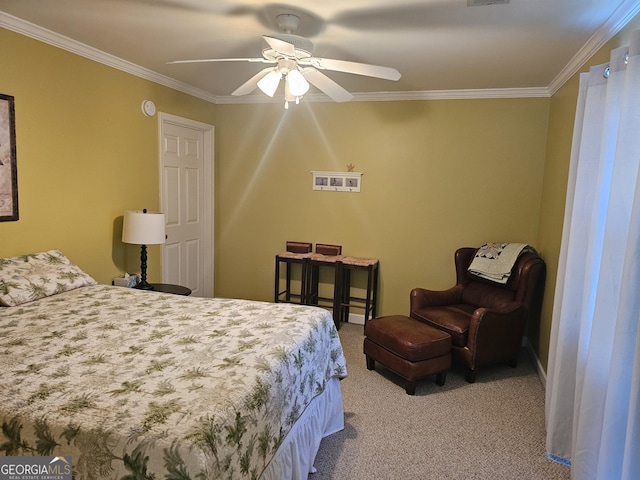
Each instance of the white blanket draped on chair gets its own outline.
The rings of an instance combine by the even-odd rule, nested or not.
[[[506,284],[509,278],[513,266],[520,255],[528,251],[535,252],[534,248],[526,244],[518,243],[500,242],[502,243],[487,243],[480,247],[476,253],[468,269],[469,273],[502,284]]]

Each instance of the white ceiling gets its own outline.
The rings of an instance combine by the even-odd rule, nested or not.
[[[277,33],[276,16],[280,13],[294,13],[302,18],[297,33],[313,41],[315,56],[388,66],[400,71],[403,77],[397,82],[341,73],[324,71],[328,76],[354,94],[355,99],[404,99],[473,96],[547,96],[560,86],[595,52],[640,10],[640,0],[510,0],[508,4],[468,6],[468,0],[391,1],[387,0],[291,0],[290,5],[251,0],[0,0],[0,26],[19,32],[216,103],[225,103],[270,100],[258,90],[246,97],[231,97],[231,92],[264,67],[261,63],[230,62],[168,65],[170,60],[204,58],[259,57],[263,46],[262,35]],[[307,98],[327,99],[312,88]]]

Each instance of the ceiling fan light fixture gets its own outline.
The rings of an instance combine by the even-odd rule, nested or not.
[[[258,62],[276,65],[273,67],[266,67],[255,74],[230,94],[235,96],[246,95],[258,88],[269,97],[274,97],[280,83],[284,78],[285,108],[290,101],[297,101],[308,92],[311,84],[334,101],[343,102],[352,100],[354,96],[319,70],[326,70],[395,81],[401,79],[401,74],[394,68],[336,59],[313,57],[313,45],[311,41],[295,33],[301,18],[295,14],[283,12],[277,18],[279,28],[283,33],[264,35],[262,37],[266,46],[262,51],[262,58],[218,58],[174,61],[169,63],[224,62]],[[467,0],[471,2],[509,3],[509,0]]]
[[[277,68],[272,70],[259,81],[258,80],[257,85],[261,91],[270,97],[273,97],[281,79],[282,75]]]
[[[286,83],[289,91],[294,97],[299,97],[303,95],[308,92],[310,86],[308,82],[304,77],[298,69],[289,71],[286,78]]]

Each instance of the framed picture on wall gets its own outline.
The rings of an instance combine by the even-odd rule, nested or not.
[[[319,187],[328,186],[328,177],[326,176],[317,176],[315,177],[314,178],[314,186]]]
[[[340,177],[331,177],[330,180],[330,186],[333,187],[342,187],[344,178]]]
[[[0,221],[14,221],[18,220],[18,191],[16,157],[15,111],[14,102],[14,97],[8,95],[0,94]]]

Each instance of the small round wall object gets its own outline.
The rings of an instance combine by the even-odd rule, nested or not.
[[[149,116],[150,117],[155,115],[156,111],[156,107],[153,101],[149,100],[144,100],[142,103],[142,110],[145,116]]]

